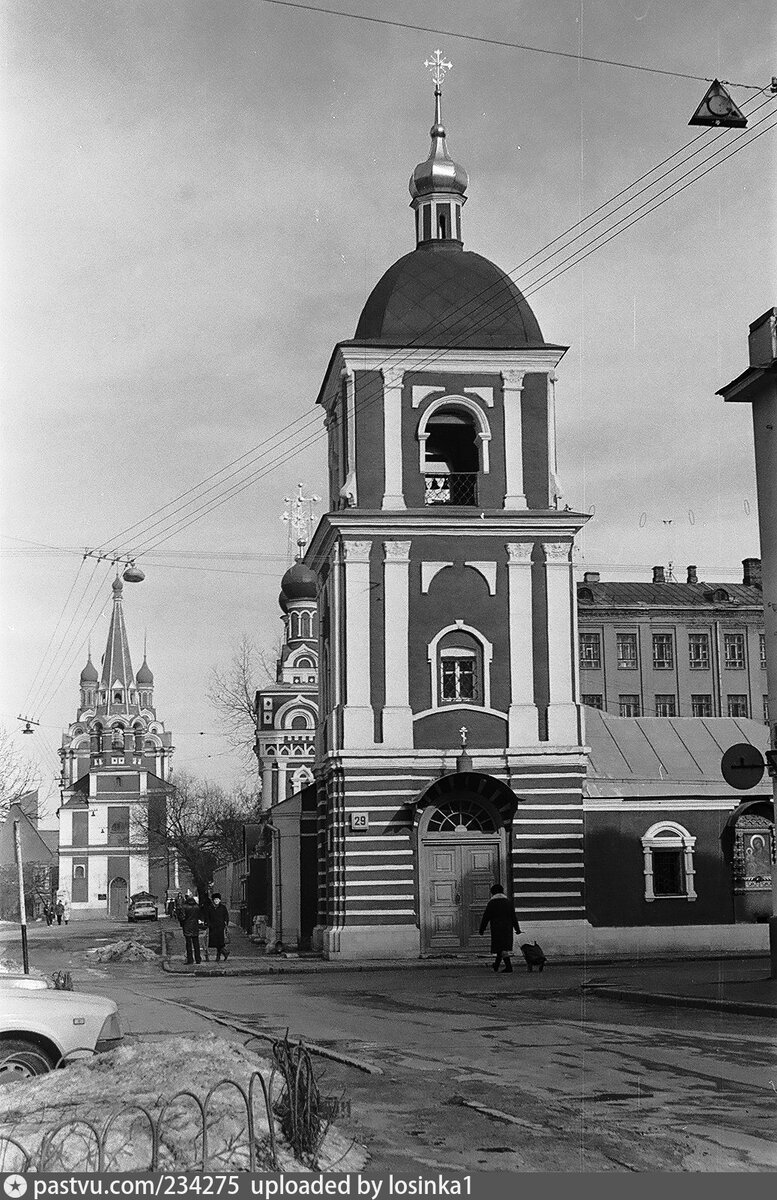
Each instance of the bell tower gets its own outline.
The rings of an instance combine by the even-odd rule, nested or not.
[[[515,815],[522,778],[530,794],[568,796],[571,777],[580,804],[583,732],[577,673],[572,551],[576,534],[588,518],[564,506],[556,471],[555,372],[567,348],[545,340],[533,312],[510,277],[488,260],[463,248],[461,219],[469,177],[448,153],[441,113],[442,80],[450,65],[438,52],[427,64],[433,70],[435,110],[429,154],[413,171],[410,183],[417,246],[386,271],[365,304],[353,339],[336,345],[319,396],[328,430],[330,510],[319,525],[305,559],[318,576],[322,656],[318,770],[322,824],[321,854],[327,861],[330,894],[322,918],[322,945],[332,956],[425,951],[437,943],[428,890],[433,856],[423,840],[424,813],[443,793],[420,799],[442,775],[479,781],[468,785],[493,798],[488,820],[506,835],[491,845],[488,871],[512,884],[537,838],[553,827],[546,809],[531,822]],[[582,911],[579,882],[553,888],[548,878],[523,885],[532,919],[577,919]],[[578,817],[556,821],[571,839],[556,856],[566,865],[583,853]],[[466,725],[472,772],[455,771],[461,727]],[[469,917],[452,918],[449,946],[469,943]],[[354,825],[349,810],[362,804],[369,826]],[[377,890],[379,862],[385,866],[384,899]],[[472,847],[453,856],[460,870]],[[464,894],[454,879],[451,896]]]

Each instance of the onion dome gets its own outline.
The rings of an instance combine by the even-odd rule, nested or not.
[[[153,686],[154,680],[153,674],[148,666],[145,655],[144,660],[136,675],[136,685],[139,687],[149,687]]]
[[[452,159],[447,149],[445,129],[441,120],[441,92],[438,86],[435,90],[435,120],[430,130],[431,144],[428,157],[416,166],[411,176],[409,186],[411,197],[415,199],[435,193],[449,192],[460,197],[464,196],[469,182],[466,170]]]
[[[281,592],[279,598],[280,606],[285,613],[289,602],[304,600],[315,602],[317,597],[317,575],[298,559],[294,564],[284,575],[281,582]]]
[[[99,680],[98,673],[92,662],[90,653],[87,663],[81,673],[80,678],[81,684],[96,684]]]

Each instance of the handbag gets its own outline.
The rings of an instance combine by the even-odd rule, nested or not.
[[[224,931],[224,945],[229,945],[231,941],[231,937],[229,929],[226,925]]]

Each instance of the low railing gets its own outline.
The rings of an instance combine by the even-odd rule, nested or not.
[[[478,473],[458,473],[430,474],[425,474],[425,492],[424,501],[425,505],[464,506],[476,506],[478,502],[477,487]]]

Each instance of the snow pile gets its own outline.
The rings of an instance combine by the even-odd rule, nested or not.
[[[203,1116],[197,1100],[204,1105],[211,1087],[222,1084],[206,1104],[207,1155],[206,1170],[220,1172],[247,1170],[250,1164],[246,1105],[237,1089],[222,1081],[235,1081],[247,1093],[251,1076],[259,1070],[267,1083],[271,1073],[271,1062],[240,1044],[209,1033],[205,1035],[169,1035],[146,1042],[126,1043],[110,1053],[72,1063],[62,1070],[0,1088],[0,1172],[15,1171],[21,1166],[14,1150],[6,1148],[2,1139],[12,1138],[35,1160],[48,1133],[49,1144],[44,1171],[97,1171],[96,1137],[85,1122],[89,1122],[104,1142],[104,1167],[107,1172],[148,1171],[151,1163],[152,1129],[143,1107],[159,1129],[158,1171],[201,1169]],[[319,1170],[352,1171],[362,1168],[367,1156],[337,1130],[330,1127],[319,1157]],[[254,1088],[253,1114],[257,1169],[270,1170],[268,1117],[260,1085]],[[305,1171],[284,1140],[276,1120],[274,1124],[279,1171],[286,1172]],[[273,1088],[279,1096],[281,1081],[276,1074]]]
[[[22,964],[10,957],[0,957],[0,982],[3,975],[16,976],[23,976],[25,972]],[[27,974],[31,977],[38,979],[47,979],[46,975],[42,972],[32,967]]]
[[[121,940],[121,941],[87,951],[87,957],[94,961],[102,963],[109,962],[125,963],[130,962],[149,962],[158,960],[159,953],[152,950],[135,940]]]

